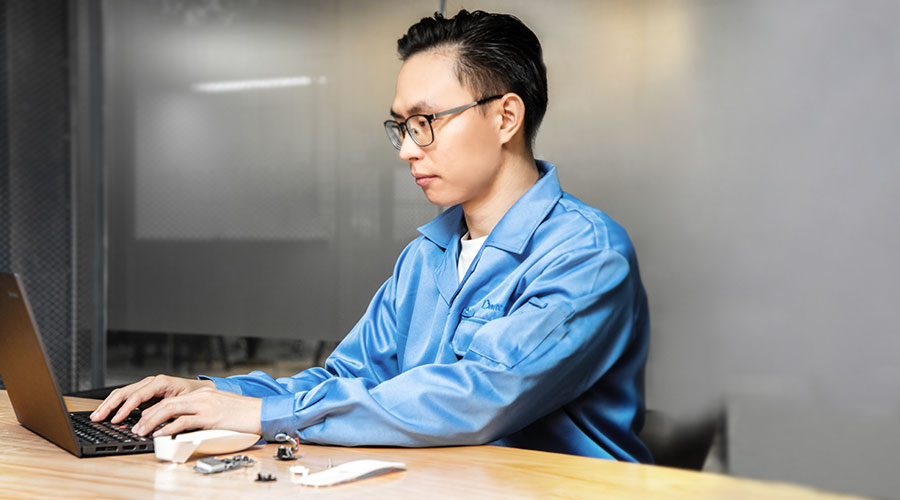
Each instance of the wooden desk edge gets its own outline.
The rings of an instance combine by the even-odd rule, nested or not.
[[[452,497],[471,495],[500,498],[543,497],[595,498],[599,495],[625,499],[650,498],[775,498],[789,500],[857,499],[862,498],[816,490],[805,486],[676,469],[493,446],[480,446],[418,449],[350,447],[303,445],[301,461],[315,471],[324,469],[332,458],[336,465],[347,461],[368,458],[405,462],[408,471],[325,490],[317,490],[316,494],[346,498],[361,494],[374,497],[416,498],[429,491],[437,492],[437,496]],[[158,474],[172,465],[149,460],[139,455],[93,459],[81,459],[60,455],[61,476],[72,484],[72,493],[92,487],[91,472],[114,463],[121,473],[145,482],[144,492],[155,489],[153,481],[147,486],[147,474]],[[23,488],[23,498],[46,493],[15,475],[34,476],[38,459],[21,450],[21,455],[0,457],[0,471],[12,467],[17,473],[0,473],[0,486],[13,492]],[[202,496],[211,494],[230,483],[222,480],[207,483],[205,478],[195,478],[189,467],[179,466],[177,479],[184,488]],[[263,469],[279,470],[284,478],[289,463],[274,461],[276,443],[251,449],[247,454],[259,460]],[[66,405],[73,411],[94,410],[100,400],[65,397]],[[282,480],[267,487],[268,494],[298,491],[290,481]],[[41,476],[46,476],[46,456],[66,452],[45,448],[41,442]],[[6,392],[0,390],[0,405],[11,411]],[[257,487],[237,485],[258,494],[264,491]],[[117,490],[107,489],[98,495],[111,495]],[[4,420],[5,424],[16,423],[14,418]]]

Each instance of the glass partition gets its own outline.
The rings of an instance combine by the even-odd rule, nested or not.
[[[411,23],[436,11],[437,2],[411,1],[119,1],[104,2],[104,155],[108,181],[108,328],[115,332],[179,333],[334,341],[342,337],[358,319],[377,287],[388,277],[399,251],[417,235],[416,227],[434,217],[439,211],[427,202],[384,135],[381,124],[388,113],[399,63],[395,41]]]

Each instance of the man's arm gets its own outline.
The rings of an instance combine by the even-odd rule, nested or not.
[[[510,434],[579,396],[599,380],[628,347],[633,337],[634,307],[639,284],[626,259],[614,251],[588,250],[568,253],[546,269],[525,291],[529,299],[508,316],[480,325],[460,325],[462,329],[476,328],[463,356],[457,363],[424,365],[387,379],[379,377],[330,377],[311,388],[290,394],[264,396],[262,408],[262,435],[270,440],[280,431],[298,435],[303,441],[328,444],[422,446],[486,443]]]
[[[113,392],[91,416],[96,421],[102,420],[119,408],[112,421],[120,421],[142,402],[158,396],[164,399],[144,412],[141,419],[132,429],[143,436],[170,418],[174,420],[154,435],[166,435],[193,428],[238,430],[246,432],[260,432],[261,397],[265,396],[282,395],[305,391],[335,377],[364,377],[370,380],[386,380],[397,373],[393,289],[393,279],[389,279],[377,292],[366,313],[329,358],[325,368],[314,368],[292,376],[276,380],[266,373],[259,371],[246,375],[224,378],[200,376],[201,380],[191,380],[159,375],[144,380]]]

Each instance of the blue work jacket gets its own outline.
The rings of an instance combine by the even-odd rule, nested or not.
[[[364,315],[327,360],[324,367],[311,368],[293,376],[276,379],[261,371],[225,378],[211,378],[219,389],[262,398],[261,427],[267,441],[282,432],[299,437],[303,442],[344,445],[430,446],[492,444],[630,461],[651,462],[648,451],[636,436],[643,424],[643,374],[649,339],[648,309],[633,248],[625,230],[605,214],[562,192],[554,165],[538,161],[541,178],[513,206],[491,232],[461,282],[457,273],[459,242],[466,229],[461,206],[454,206],[418,230],[422,233],[403,250],[390,277],[376,293]]]

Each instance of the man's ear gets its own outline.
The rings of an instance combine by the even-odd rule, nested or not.
[[[525,105],[521,97],[514,93],[507,93],[499,99],[499,131],[502,144],[508,144],[520,131],[524,133]]]

